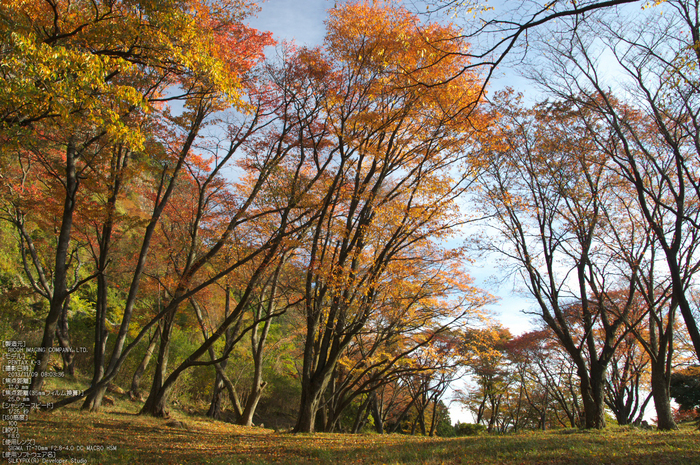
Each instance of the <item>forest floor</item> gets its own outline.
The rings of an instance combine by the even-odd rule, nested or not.
[[[35,463],[68,463],[113,464],[346,464],[354,463],[377,464],[608,464],[663,465],[700,464],[700,431],[689,426],[674,432],[660,432],[621,427],[611,427],[603,431],[561,430],[502,435],[482,435],[457,438],[429,438],[401,435],[293,434],[255,427],[243,427],[174,411],[170,420],[139,416],[131,409],[120,409],[116,406],[101,414],[81,414],[76,407],[31,414],[28,421],[19,423],[20,440],[34,439],[37,445],[66,449],[55,453],[59,461]]]

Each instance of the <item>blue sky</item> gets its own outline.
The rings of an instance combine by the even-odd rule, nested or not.
[[[293,40],[299,45],[306,45],[311,46],[319,44],[323,41],[324,33],[324,23],[327,9],[332,8],[335,2],[331,0],[268,0],[261,4],[262,9],[255,18],[251,18],[250,25],[259,29],[273,32],[275,39],[279,41],[286,40]]]

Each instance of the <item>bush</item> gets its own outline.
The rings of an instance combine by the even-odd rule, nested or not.
[[[457,436],[472,436],[480,434],[486,432],[486,428],[484,425],[478,424],[461,423],[457,423],[454,428],[455,428],[455,432]]]
[[[691,366],[676,372],[671,375],[670,386],[670,395],[679,405],[681,410],[688,411],[692,411],[700,407],[700,366]]]

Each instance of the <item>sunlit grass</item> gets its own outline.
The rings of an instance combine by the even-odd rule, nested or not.
[[[353,435],[331,434],[299,435],[276,433],[269,429],[241,427],[220,422],[212,422],[202,417],[173,414],[185,428],[166,426],[167,421],[133,414],[134,409],[127,413],[117,405],[110,413],[80,414],[75,407],[51,413],[36,413],[20,428],[22,439],[34,438],[41,445],[71,445],[76,449],[90,445],[105,446],[105,450],[94,451],[78,450],[58,453],[58,458],[86,459],[89,464],[181,464],[261,464],[274,463],[297,464],[377,463],[394,464],[577,464],[689,465],[700,463],[700,432],[690,427],[664,433],[627,428],[612,427],[602,431],[584,431],[566,430],[498,436],[485,435],[450,439],[414,437],[398,435]],[[113,446],[116,450],[106,451],[107,446]]]

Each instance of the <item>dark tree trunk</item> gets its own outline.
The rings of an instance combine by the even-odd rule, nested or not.
[[[317,360],[315,356],[319,349],[315,341],[316,327],[312,316],[307,321],[307,334],[304,349],[304,358],[302,370],[302,386],[300,406],[297,422],[293,431],[297,433],[311,433],[315,431],[317,411],[321,405],[327,387],[333,378],[336,360],[341,351],[340,347],[321,351],[323,356],[323,360]],[[327,337],[332,337],[328,332]]]
[[[212,397],[208,411],[207,410],[206,416],[214,419],[220,419],[223,412],[222,406],[223,396],[225,389],[225,383],[222,374],[217,371],[216,374],[215,381],[212,392]],[[219,364],[222,370],[226,368],[227,363],[224,361]]]
[[[262,309],[265,304],[261,301],[257,307],[255,315],[256,323],[254,327],[251,331],[251,351],[253,356],[254,366],[254,372],[251,387],[241,419],[240,424],[247,426],[251,426],[254,414],[267,382],[262,381],[262,377],[264,358],[264,351],[271,324],[275,306],[274,304],[277,287],[277,282],[284,259],[282,259],[274,272],[270,286],[266,308],[266,319],[261,332],[258,336],[258,323],[262,318]]]
[[[106,324],[108,301],[108,285],[105,272],[109,262],[109,257],[116,211],[116,202],[121,189],[123,177],[129,161],[130,152],[121,147],[114,152],[112,160],[111,186],[110,193],[106,206],[107,215],[102,225],[101,233],[98,235],[99,253],[96,258],[98,270],[93,358],[93,377],[91,383],[91,387],[95,388],[104,376],[108,335]],[[99,409],[105,392],[104,388],[95,390],[93,394],[88,395],[80,410],[89,410],[96,413]]]
[[[174,312],[170,312],[165,317],[163,321],[157,363],[155,369],[154,377],[148,397],[139,414],[146,414],[158,417],[168,417],[166,409],[167,396],[163,384],[166,376],[173,325],[173,320]]]
[[[218,364],[214,364],[216,371],[216,376],[214,388],[212,394],[212,400],[209,408],[207,412],[207,416],[216,419],[220,419],[222,414],[222,397],[225,388],[228,393],[236,417],[235,422],[239,425],[243,414],[243,409],[238,395],[233,384],[224,371],[227,364],[227,359]]]
[[[364,425],[369,414],[369,410],[371,399],[368,395],[359,408],[354,420],[352,430],[353,435],[358,433]]]
[[[379,435],[384,433],[384,425],[383,421],[382,410],[379,399],[375,391],[371,393],[372,401],[371,405],[372,409],[371,412],[373,417],[376,431]]]
[[[430,437],[434,437],[437,425],[438,412],[439,408],[439,402],[436,398],[433,405],[433,410],[431,418],[431,423],[429,431],[429,435]]]
[[[311,433],[315,431],[315,427],[316,417],[328,379],[324,380],[322,375],[308,380],[302,386],[302,394],[299,415],[293,432],[300,432]],[[316,378],[321,378],[320,380]]]
[[[659,430],[672,430],[677,429],[673,416],[670,400],[670,387],[671,365],[673,349],[673,309],[669,314],[665,332],[661,327],[661,319],[655,318],[650,321],[650,332],[649,343],[651,363],[651,374],[652,394],[657,415],[657,426]]]
[[[605,374],[602,368],[598,363],[590,368],[590,376],[586,373],[579,370],[581,393],[584,406],[585,424],[585,429],[602,429],[606,427],[605,418],[604,385],[605,379]]]
[[[670,372],[667,377],[666,363],[663,361],[656,363],[652,360],[652,378],[651,382],[652,386],[652,393],[657,415],[657,426],[659,430],[676,430],[677,426],[674,420],[672,410],[670,399]]]
[[[106,278],[102,272],[97,277],[97,289],[96,312],[93,358],[93,376],[91,386],[95,388],[104,376],[105,365],[106,347],[108,337],[108,332],[106,328],[107,294],[107,287]],[[105,389],[97,389],[91,394],[87,396],[80,410],[88,410],[94,412],[98,412],[105,392]]]
[[[75,374],[75,353],[71,345],[68,317],[67,313],[70,306],[70,294],[64,302],[60,319],[56,331],[56,337],[62,350],[61,353],[63,364],[63,371],[65,375],[72,378]]]
[[[69,248],[71,237],[74,210],[76,206],[75,201],[79,183],[76,171],[76,161],[77,155],[74,141],[69,141],[66,150],[65,193],[61,224],[56,246],[53,282],[53,291],[50,299],[49,310],[45,322],[41,345],[44,351],[38,353],[34,371],[37,375],[32,377],[30,391],[35,393],[42,390],[44,378],[43,373],[47,372],[50,355],[49,350],[53,345],[59,319],[64,308],[64,303],[69,295],[67,284]],[[39,404],[38,395],[34,394],[30,396],[30,403]]]
[[[220,419],[223,413],[222,404],[222,397],[225,388],[228,391],[230,400],[234,409],[236,417],[236,423],[240,423],[243,414],[240,402],[235,388],[225,372],[228,362],[228,358],[214,365],[216,372],[215,382],[213,388],[211,403],[206,415],[211,418]],[[241,329],[242,318],[238,318],[234,325],[226,329],[225,334],[224,354],[230,353]],[[228,285],[225,290],[225,303],[224,314],[227,318],[231,312],[231,290]],[[196,303],[193,299],[193,305],[205,338],[209,337],[207,332],[203,323],[203,316]],[[217,359],[212,347],[208,350],[211,360]]]
[[[411,401],[404,409],[399,416],[396,423],[393,426],[390,432],[391,433],[395,433],[401,426],[401,424],[404,419],[410,410],[414,405],[416,401],[416,397],[412,397]]]

